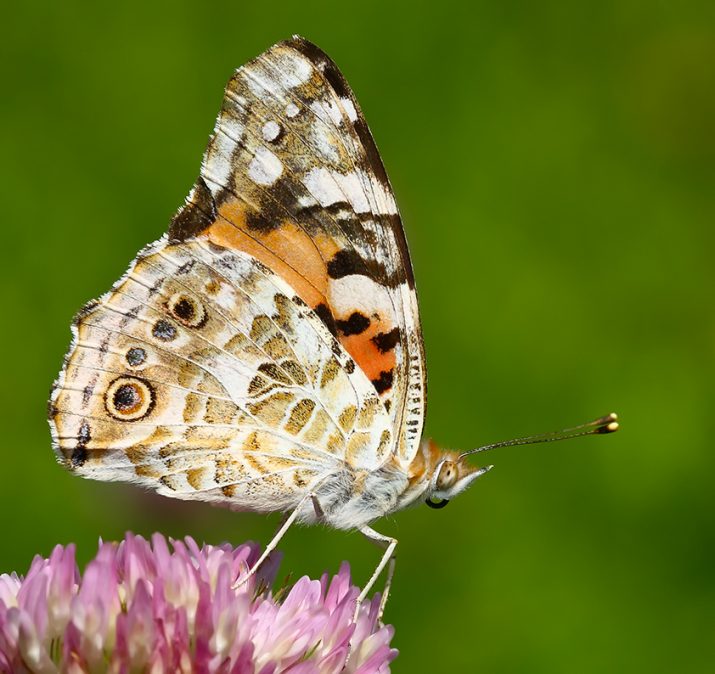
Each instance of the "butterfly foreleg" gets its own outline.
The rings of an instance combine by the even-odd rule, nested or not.
[[[317,497],[314,493],[310,494],[313,506],[317,521],[321,523],[325,523],[325,514],[319,501]]]
[[[381,620],[389,594],[395,567],[396,557],[395,551],[398,543],[397,539],[380,534],[368,526],[363,526],[359,530],[366,538],[384,550],[384,554],[371,577],[359,595],[356,610],[356,616],[362,602],[366,597],[387,565],[387,574],[385,584],[381,598],[378,614],[378,620]]]
[[[318,519],[323,518],[323,512],[316,495],[312,490],[303,496],[296,507],[289,513],[283,517],[276,532],[257,561],[244,575],[240,577],[232,587],[234,590],[239,588],[247,582],[249,578],[255,574],[271,553],[277,546],[280,541],[299,515],[308,500],[311,500]]]

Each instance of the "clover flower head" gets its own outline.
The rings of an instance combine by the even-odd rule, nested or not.
[[[326,573],[319,581],[301,577],[281,598],[269,590],[277,570],[277,561],[270,561],[236,590],[231,586],[258,558],[260,550],[256,544],[199,547],[192,538],[169,542],[157,533],[149,540],[129,534],[119,543],[100,543],[97,554],[81,575],[76,563],[74,545],[56,546],[49,558],[36,557],[24,579],[13,573],[0,575],[0,672],[66,672],[70,674],[110,672],[265,674],[351,673],[367,674],[388,672],[397,651],[389,647],[394,628],[378,624],[379,596],[362,606],[354,618],[358,589],[352,585],[347,564],[330,580]]]

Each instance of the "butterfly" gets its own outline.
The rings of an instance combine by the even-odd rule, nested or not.
[[[75,474],[92,479],[131,482],[170,497],[224,504],[238,510],[285,513],[280,528],[249,575],[254,572],[293,523],[324,523],[339,529],[356,529],[385,550],[379,564],[359,597],[363,600],[387,565],[388,569],[381,610],[386,602],[394,569],[397,540],[379,533],[369,526],[374,520],[418,502],[440,508],[490,468],[471,465],[465,457],[482,449],[616,430],[615,414],[567,431],[497,444],[459,454],[422,439],[426,399],[425,363],[414,277],[401,220],[383,163],[353,92],[333,61],[315,45],[297,36],[274,46],[236,71],[230,81],[197,180],[165,236],[143,249],[113,289],[81,310],[73,323],[73,341],[51,395],[48,415],[58,461]]]

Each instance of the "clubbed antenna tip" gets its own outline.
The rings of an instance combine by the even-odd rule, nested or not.
[[[491,444],[468,451],[460,455],[460,459],[468,455],[502,447],[550,442],[557,441],[590,435],[613,433],[619,429],[617,414],[611,413],[592,421],[576,426],[560,430]]]

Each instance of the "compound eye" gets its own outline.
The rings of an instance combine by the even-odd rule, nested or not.
[[[452,488],[457,481],[458,473],[456,464],[452,461],[444,461],[440,469],[440,471],[436,481],[436,486],[438,491],[444,491]]]
[[[433,509],[441,509],[445,507],[449,502],[449,500],[445,499],[435,501],[432,496],[425,501],[426,505]]]

